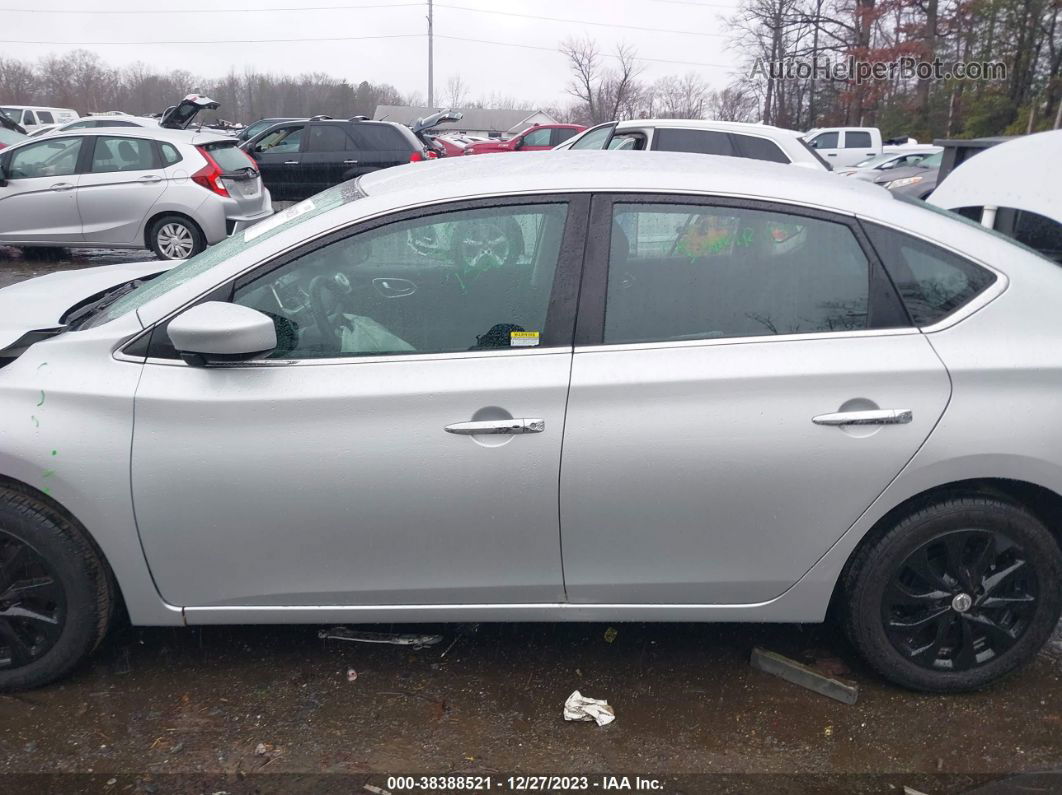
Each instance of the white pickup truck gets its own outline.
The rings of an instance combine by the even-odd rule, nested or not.
[[[812,129],[802,135],[803,139],[834,168],[851,166],[868,158],[899,147],[916,144],[914,139],[905,138],[897,142],[884,142],[879,129],[875,127],[830,127]]]

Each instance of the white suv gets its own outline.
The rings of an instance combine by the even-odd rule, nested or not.
[[[102,128],[71,131],[25,141],[0,151],[0,244],[23,247],[58,246],[151,249],[162,259],[185,259],[272,214],[272,203],[255,164],[231,137],[195,131],[140,128]]]
[[[816,170],[830,170],[830,166],[801,140],[798,132],[766,125],[706,120],[668,119],[640,119],[605,123],[591,128],[554,149],[570,149],[651,150],[687,152],[739,157],[802,166]]]

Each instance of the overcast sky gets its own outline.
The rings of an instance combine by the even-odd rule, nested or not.
[[[28,60],[77,48],[90,49],[113,66],[143,61],[161,70],[186,69],[205,77],[221,76],[233,68],[288,73],[319,71],[353,81],[389,82],[403,92],[427,92],[426,0],[220,0],[210,3],[197,0],[0,0],[0,46],[4,55]],[[732,16],[739,0],[439,0],[434,4],[436,104],[444,102],[448,77],[460,74],[472,99],[505,94],[539,106],[566,102],[567,67],[556,46],[567,36],[591,35],[606,52],[622,41],[634,45],[644,67],[643,80],[695,71],[717,90],[728,84],[735,54],[727,49],[724,20]],[[263,39],[298,39],[267,42]]]

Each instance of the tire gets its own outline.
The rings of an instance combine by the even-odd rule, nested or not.
[[[207,247],[206,239],[199,227],[192,220],[180,215],[170,214],[159,217],[151,224],[147,236],[147,243],[158,258],[164,260],[187,259],[200,253]]]
[[[83,661],[105,636],[110,623],[115,599],[112,579],[94,547],[74,523],[31,494],[15,488],[0,486],[0,569],[0,692],[39,687],[62,677]]]
[[[943,693],[979,690],[1027,664],[1048,640],[1062,613],[1062,551],[1053,536],[1038,519],[1016,505],[988,497],[957,497],[929,505],[906,516],[874,542],[857,552],[843,577],[843,620],[846,633],[869,665],[888,680],[915,690]]]

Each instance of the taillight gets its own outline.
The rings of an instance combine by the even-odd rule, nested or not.
[[[434,159],[438,157],[436,153],[429,150],[424,152],[415,149],[410,156],[409,161],[410,163],[423,162],[430,159]]]
[[[205,147],[197,146],[196,148],[208,163],[203,168],[191,175],[192,181],[222,197],[229,198],[230,195],[222,179],[224,172]]]

